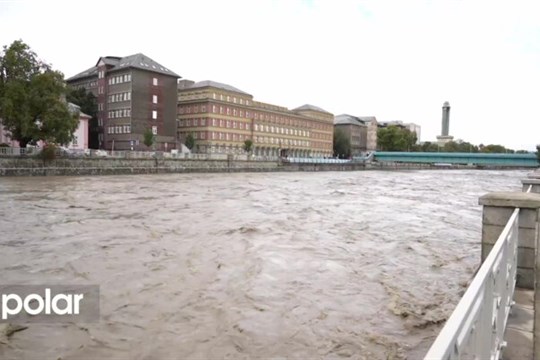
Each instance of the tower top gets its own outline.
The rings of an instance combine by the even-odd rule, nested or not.
[[[450,105],[448,101],[446,101],[443,103],[443,107],[450,107]]]

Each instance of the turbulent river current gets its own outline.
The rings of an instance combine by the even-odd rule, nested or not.
[[[100,286],[100,319],[97,323],[29,324],[27,329],[0,339],[0,358],[51,359],[309,359],[332,358],[374,359],[420,359],[461,297],[480,262],[481,212],[477,197],[491,191],[520,191],[520,179],[527,175],[522,171],[446,171],[442,171],[200,174],[92,177],[0,178],[0,274],[2,284],[91,284]]]

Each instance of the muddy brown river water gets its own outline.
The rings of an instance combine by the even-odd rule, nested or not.
[[[520,190],[520,179],[527,175],[524,171],[470,171],[453,171],[202,174],[94,177],[0,178],[0,277],[3,284],[98,284],[101,292],[101,320],[95,324],[32,324],[0,344],[0,358],[49,359],[315,359],[324,358],[391,359],[420,359],[459,299],[480,261],[481,211],[477,198],[489,191]]]

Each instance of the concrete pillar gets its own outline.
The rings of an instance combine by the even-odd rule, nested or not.
[[[504,228],[513,212],[516,208],[520,208],[519,220],[518,243],[518,253],[517,286],[529,289],[534,289],[535,283],[535,270],[539,268],[536,263],[537,261],[536,254],[538,246],[538,232],[540,201],[540,194],[523,193],[515,192],[497,192],[484,195],[479,200],[479,204],[483,206],[482,237],[482,243],[481,260],[484,261]]]
[[[522,180],[523,190],[523,192],[526,192],[530,186],[532,186],[530,192],[533,193],[540,193],[540,178],[528,178]]]

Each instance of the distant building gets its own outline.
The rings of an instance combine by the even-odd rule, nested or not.
[[[351,156],[357,156],[362,153],[367,151],[367,125],[362,121],[356,117],[347,114],[343,114],[334,117],[334,131],[339,131],[343,132],[350,141],[351,149]]]
[[[19,147],[19,145],[18,141],[14,140],[11,139],[11,135],[9,131],[5,130],[4,126],[2,124],[2,119],[0,119],[0,144],[6,144],[12,147]]]
[[[256,155],[306,157],[308,156],[317,157],[332,156],[333,148],[333,114],[312,105],[305,105],[292,110],[280,106],[254,101],[252,95],[229,85],[212,81],[195,82],[187,80],[183,80],[178,83],[178,137],[183,143],[190,133],[195,139],[194,152],[205,153],[218,153],[237,154],[244,153],[244,142],[249,139],[253,142],[252,152]]]
[[[412,132],[417,134],[416,135],[417,139],[416,143],[420,145],[421,139],[420,140],[421,134],[421,126],[417,124],[413,123],[406,123],[400,120],[394,120],[390,121],[387,121],[379,122],[379,127],[383,128],[389,126],[396,126],[403,129],[407,129]]]
[[[359,117],[346,114],[335,116],[334,121],[334,129],[341,129],[349,137],[351,145],[351,153],[353,157],[365,152],[375,151],[377,147],[377,131],[378,127],[376,118],[373,116],[363,116]]]
[[[367,139],[366,150],[369,152],[377,150],[377,137],[378,123],[376,117],[372,116],[361,116],[357,117],[367,126]]]
[[[98,105],[98,125],[100,129],[99,140],[100,148],[111,150],[144,150],[148,148],[143,144],[144,133],[151,130],[155,136],[155,148],[159,150],[167,150],[176,147],[177,80],[180,76],[145,55],[139,53],[124,57],[107,56],[99,58],[96,65],[68,79],[67,83],[76,88],[85,88],[93,93],[97,97]]]
[[[67,148],[77,150],[83,150],[88,149],[89,145],[89,128],[88,124],[91,116],[81,112],[79,106],[68,102],[68,107],[72,113],[78,113],[79,119],[79,124],[73,135],[73,141],[66,145]]]

